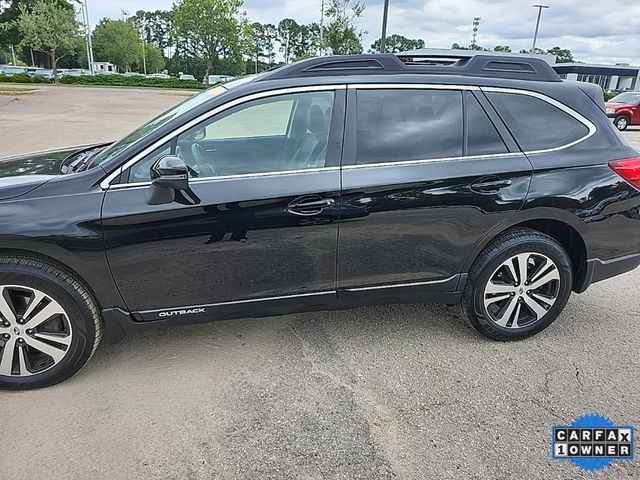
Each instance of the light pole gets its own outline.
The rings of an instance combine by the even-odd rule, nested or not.
[[[539,4],[535,4],[531,6],[535,7],[533,8],[538,8],[538,12],[536,25],[533,40],[531,51],[531,54],[535,54],[536,43],[538,34],[539,27],[541,16],[542,10],[550,7],[547,5]]]
[[[142,42],[143,64],[144,74],[146,77],[147,73],[146,52],[146,41],[145,20],[145,14],[143,11],[142,20]]]
[[[319,27],[320,31],[319,30],[320,50],[320,56],[324,55],[324,40],[323,36],[324,36],[323,32],[324,28],[324,0],[321,0],[321,15]]]
[[[86,43],[87,53],[87,58],[89,70],[91,75],[93,75],[93,55],[91,33],[90,25],[89,20],[88,5],[87,4],[88,0],[83,0],[85,1],[81,4],[83,16],[83,22],[85,26]]]
[[[384,0],[383,15],[382,29],[380,45],[380,53],[385,53],[385,46],[387,26],[388,12],[389,4],[389,0]]]

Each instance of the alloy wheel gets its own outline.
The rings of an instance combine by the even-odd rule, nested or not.
[[[537,253],[528,252],[515,255],[502,263],[491,275],[484,289],[484,305],[486,312],[493,322],[502,327],[515,329],[526,327],[542,319],[548,312],[555,302],[560,291],[560,273],[556,264],[547,256]]]
[[[626,118],[625,117],[621,117],[616,121],[616,125],[619,130],[623,130],[627,128],[628,124],[628,122]]]
[[[60,304],[46,293],[30,287],[15,285],[0,286],[0,376],[23,377],[41,373],[60,363],[69,350],[73,334],[68,315]]]

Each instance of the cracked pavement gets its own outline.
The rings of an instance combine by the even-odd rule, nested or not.
[[[154,331],[130,337],[116,346],[102,345],[91,363],[73,379],[46,390],[0,393],[4,413],[0,437],[0,462],[2,479],[310,479],[465,479],[594,478],[567,463],[551,461],[551,427],[595,411],[618,423],[640,426],[640,358],[636,352],[640,337],[640,308],[638,304],[640,270],[594,285],[585,294],[572,296],[563,315],[542,334],[518,343],[498,343],[481,338],[459,318],[454,308],[430,305],[379,306],[340,312],[309,313],[261,319],[238,320]],[[99,118],[115,130],[120,119],[114,114],[130,93],[109,89],[95,94],[112,110]],[[606,470],[607,479],[640,478],[639,460],[615,463]],[[170,97],[135,91],[158,112]],[[10,138],[19,138],[20,114],[15,112],[11,125],[1,131]],[[640,147],[640,128],[626,134]],[[44,110],[58,108],[54,97]]]

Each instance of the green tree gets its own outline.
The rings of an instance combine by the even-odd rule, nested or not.
[[[496,52],[509,53],[513,52],[509,46],[496,45],[493,50]]]
[[[244,24],[239,18],[239,10],[243,3],[242,0],[178,0],[174,5],[172,12],[173,22],[177,35],[186,41],[191,49],[206,60],[206,66],[205,77],[213,72],[216,64],[220,65],[242,63],[243,46],[242,41],[245,37],[248,30]]]
[[[394,34],[387,37],[385,41],[385,51],[389,53],[396,53],[425,48],[425,42],[421,39],[411,39],[398,34]],[[377,39],[371,46],[371,52],[379,52],[380,50],[381,39]]]
[[[75,52],[81,44],[80,25],[76,20],[74,11],[61,5],[55,0],[38,0],[30,10],[24,5],[20,5],[20,14],[16,21],[20,33],[22,37],[20,44],[46,54],[50,57],[51,67],[54,71],[54,78],[57,82],[57,74],[56,70],[58,61],[67,54]]]
[[[295,49],[300,35],[300,30],[301,26],[294,20],[290,18],[285,18],[278,23],[277,30],[277,39],[281,46],[279,51],[283,52],[285,63],[288,63],[293,56],[291,52]]]
[[[572,53],[569,49],[562,49],[556,46],[546,51],[546,53],[556,56],[556,63],[567,63],[574,62],[574,59]]]
[[[324,41],[334,54],[338,55],[343,54],[353,54],[362,53],[363,49],[362,42],[362,38],[367,32],[360,30],[357,25],[359,19],[365,10],[365,6],[357,1],[353,4],[351,0],[329,0],[325,14],[330,20],[329,24],[326,28],[323,35]]]
[[[143,49],[140,50],[140,55],[136,60],[133,66],[136,71],[140,72],[144,72],[144,64],[146,60],[146,69],[148,73],[156,73],[164,70],[166,62],[165,58],[159,48],[152,44],[146,44],[144,48],[144,59],[143,56]]]
[[[124,20],[113,20],[104,18],[94,30],[92,38],[95,61],[104,61],[114,63],[122,71],[129,71],[131,67],[142,55],[142,44],[138,30],[129,22]]]

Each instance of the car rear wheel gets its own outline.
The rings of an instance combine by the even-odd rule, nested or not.
[[[625,130],[628,126],[629,124],[629,120],[626,116],[622,115],[617,117],[616,117],[614,121],[614,125],[621,131]]]
[[[102,326],[96,303],[87,288],[74,275],[58,267],[28,256],[0,257],[0,389],[20,389],[46,387],[65,380],[81,369],[95,352],[101,338]]]
[[[519,340],[534,335],[549,326],[558,316],[566,304],[572,288],[572,267],[570,259],[563,247],[554,239],[540,232],[530,229],[518,229],[507,232],[491,242],[479,256],[471,268],[462,304],[463,314],[479,333],[496,340]]]

